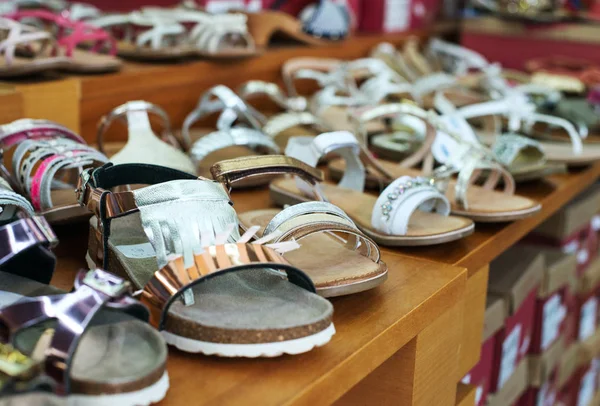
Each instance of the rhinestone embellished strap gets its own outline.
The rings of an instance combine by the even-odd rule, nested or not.
[[[406,176],[398,179],[391,183],[382,193],[377,200],[373,210],[371,222],[373,227],[379,231],[391,235],[405,235],[408,230],[408,225],[410,218],[415,210],[419,210],[429,212],[436,212],[447,217],[450,211],[450,205],[446,197],[435,187],[435,183],[432,179],[420,177],[416,179]]]

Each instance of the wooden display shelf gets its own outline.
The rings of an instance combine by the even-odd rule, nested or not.
[[[335,308],[334,322],[337,332],[332,341],[325,346],[298,356],[285,356],[273,359],[225,359],[184,353],[173,349],[169,351],[168,368],[171,384],[167,397],[161,404],[173,406],[190,404],[192,398],[194,405],[231,405],[250,404],[273,405],[320,405],[331,404],[391,357],[394,364],[393,380],[397,380],[399,387],[393,398],[403,405],[454,405],[458,381],[461,377],[458,371],[458,350],[461,338],[466,269],[457,267],[408,258],[387,251],[382,257],[389,267],[389,279],[377,289],[332,300]],[[69,290],[77,270],[85,267],[86,235],[87,229],[84,225],[56,227],[61,243],[57,249],[59,261],[52,284]],[[246,207],[259,207],[261,203],[256,194],[251,201],[246,202]]]

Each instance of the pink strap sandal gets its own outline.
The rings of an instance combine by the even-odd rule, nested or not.
[[[43,9],[37,10],[21,10],[7,15],[7,17],[17,21],[26,19],[39,21],[43,24],[49,24],[54,27],[59,46],[70,62],[66,67],[69,71],[88,73],[113,71],[121,68],[121,61],[115,57],[117,50],[116,42],[109,33],[102,29],[81,21],[74,21],[62,16]],[[89,50],[78,49],[78,46],[89,46]]]

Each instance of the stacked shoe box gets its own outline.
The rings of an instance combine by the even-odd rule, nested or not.
[[[487,306],[485,315],[483,345],[479,362],[462,381],[477,386],[477,405],[502,406],[517,405],[520,397],[528,388],[528,361],[527,356],[535,334],[534,322],[538,289],[542,281],[543,257],[533,251],[522,254],[511,248],[490,265]]]
[[[536,331],[529,355],[529,379],[530,387],[521,400],[519,406],[560,404],[583,406],[589,404],[597,389],[598,369],[596,358],[600,351],[600,335],[598,331],[598,303],[600,288],[600,261],[598,257],[597,236],[598,227],[592,220],[600,207],[600,195],[598,187],[593,187],[542,225],[522,242],[528,251],[536,250],[544,256],[545,265],[536,310]]]

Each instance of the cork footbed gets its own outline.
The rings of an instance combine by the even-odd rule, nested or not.
[[[470,186],[467,192],[468,210],[461,209],[455,202],[455,181],[451,180],[448,185],[446,196],[450,202],[452,213],[472,219],[478,222],[498,222],[511,221],[531,216],[541,209],[541,205],[530,199],[515,195],[507,195],[499,191],[485,189],[475,185]],[[419,170],[401,167],[395,163],[379,160],[379,164],[395,178],[403,176],[423,176]],[[340,179],[341,175],[345,169],[345,162],[339,159],[330,163],[329,170],[333,179]],[[385,186],[390,183],[368,174],[367,179],[371,178],[372,185]]]
[[[191,47],[183,45],[174,46],[155,49],[148,47],[139,47],[133,43],[125,41],[117,41],[117,51],[118,55],[125,58],[143,60],[168,60],[179,59],[192,56],[196,53],[194,51]]]
[[[245,270],[221,275],[192,287],[195,304],[187,306],[178,300],[171,306],[165,318],[165,330],[174,335],[201,342],[228,344],[254,344],[286,341],[315,335],[329,327],[332,323],[333,307],[328,301],[283,279],[280,275],[267,270]],[[108,270],[133,280],[137,286],[143,285],[158,268],[155,256],[143,258],[128,258],[117,247],[148,242],[141,224],[139,213],[112,220],[111,231],[108,247]],[[96,235],[95,229],[97,220],[92,217],[90,224],[92,228],[91,235]]]
[[[148,387],[159,381],[166,372],[167,349],[164,340],[159,333],[148,324],[123,313],[100,309],[83,336],[73,357],[71,372],[71,394],[102,395],[119,394],[125,392],[134,392]],[[37,282],[4,272],[0,272],[0,307],[15,301],[15,295],[32,297],[65,293],[57,289]],[[30,351],[46,329],[52,327],[52,322],[25,330],[17,336],[17,344],[19,348]]]
[[[72,72],[89,73],[102,73],[116,71],[121,68],[122,64],[121,60],[114,56],[110,55],[96,53],[80,49],[74,49],[71,56],[68,59],[68,63],[64,66],[65,70]]]
[[[211,53],[189,45],[178,45],[169,47],[165,47],[156,49],[147,47],[139,47],[133,43],[125,41],[119,41],[117,46],[118,50],[118,55],[125,58],[144,60],[175,60],[190,57],[201,57],[215,59],[227,59],[244,58],[256,56],[260,53],[258,50],[246,48],[223,48],[217,53]]]
[[[373,288],[384,282],[387,278],[387,267],[385,263],[377,264],[359,253],[348,248],[337,239],[330,235],[323,233],[318,233],[306,237],[298,241],[302,247],[285,254],[285,258],[293,265],[306,272],[314,282],[318,294],[325,297],[339,296],[359,292]],[[259,236],[263,233],[265,227],[280,210],[274,209],[266,209],[243,213],[239,215],[240,222],[246,229],[256,225],[260,225]]]
[[[286,13],[273,10],[264,10],[259,13],[248,13],[248,28],[249,32],[254,39],[256,46],[260,48],[267,48],[274,35],[277,34],[298,42],[314,46],[325,45],[334,42],[321,39],[308,34],[303,31],[301,21]]]
[[[344,189],[328,183],[321,183],[322,190],[329,202],[339,207],[348,214],[359,228],[367,235],[381,245],[398,246],[413,246],[438,244],[456,240],[471,234],[474,230],[474,223],[469,219],[453,216],[444,216],[434,213],[429,213],[417,210],[412,215],[409,221],[407,234],[402,236],[388,235],[374,229],[371,224],[371,213],[378,197],[348,189]],[[301,191],[297,188],[295,180],[291,178],[281,178],[272,182],[270,186],[271,197],[279,205],[293,204],[313,200],[305,197]]]
[[[65,57],[51,57],[41,56],[36,58],[14,57],[10,65],[7,64],[6,59],[3,55],[0,58],[0,77],[14,77],[34,74],[47,71],[61,69],[67,66],[69,62]]]

